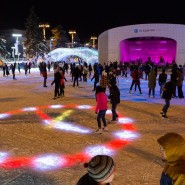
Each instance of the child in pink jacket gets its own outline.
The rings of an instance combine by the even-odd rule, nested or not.
[[[104,126],[103,130],[108,130],[106,121],[105,117],[108,106],[108,100],[107,96],[104,91],[104,90],[101,86],[97,86],[96,89],[96,102],[97,102],[96,106],[95,113],[99,115],[97,115],[98,131],[97,129],[95,133],[100,133],[100,134],[102,133],[101,120],[102,120]]]

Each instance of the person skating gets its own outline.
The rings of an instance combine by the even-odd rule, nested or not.
[[[108,106],[108,100],[107,96],[101,86],[97,86],[96,89],[96,106],[95,113],[98,114],[97,117],[98,128],[95,133],[100,133],[101,135],[102,131],[101,120],[102,120],[104,126],[103,130],[108,130],[107,125],[107,123],[105,117]]]
[[[174,81],[173,82],[172,78],[170,78],[170,81],[166,82],[164,86],[163,91],[162,98],[165,99],[165,105],[163,107],[161,112],[160,112],[162,115],[162,117],[167,118],[168,118],[167,113],[168,110],[170,106],[170,101],[174,92],[175,86],[176,88]]]
[[[157,141],[159,145],[161,154],[162,161],[164,162],[164,167],[161,176],[160,181],[160,185],[185,185],[185,139],[180,135],[174,132],[170,132],[158,138]]]
[[[112,85],[110,88],[110,93],[109,97],[111,105],[112,116],[112,120],[110,121],[116,121],[118,116],[117,112],[116,111],[117,106],[120,102],[120,91],[118,87],[116,86],[118,85]]]

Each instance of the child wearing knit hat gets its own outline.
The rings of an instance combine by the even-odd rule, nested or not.
[[[113,158],[109,156],[105,155],[96,155],[87,163],[84,164],[84,167],[87,168],[88,173],[87,173],[80,178],[77,184],[78,185],[110,185],[110,181],[111,183],[114,177],[115,168],[115,164]]]

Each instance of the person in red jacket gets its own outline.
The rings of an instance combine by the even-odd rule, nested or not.
[[[103,130],[108,130],[106,121],[105,117],[108,106],[108,98],[104,91],[104,90],[101,86],[97,86],[96,89],[96,106],[95,113],[98,114],[97,117],[98,128],[95,133],[100,133],[100,134],[102,133],[101,120],[102,120],[104,126]]]

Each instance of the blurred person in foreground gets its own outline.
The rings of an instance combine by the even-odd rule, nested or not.
[[[111,183],[114,177],[115,168],[115,164],[113,158],[109,156],[105,155],[96,155],[87,163],[84,164],[84,167],[87,168],[87,173],[80,178],[76,185],[110,185],[110,181]]]
[[[164,135],[157,139],[157,141],[159,144],[161,155],[161,157],[164,163],[164,167],[160,180],[160,185],[185,185],[185,139],[180,135],[174,132],[172,132]]]

